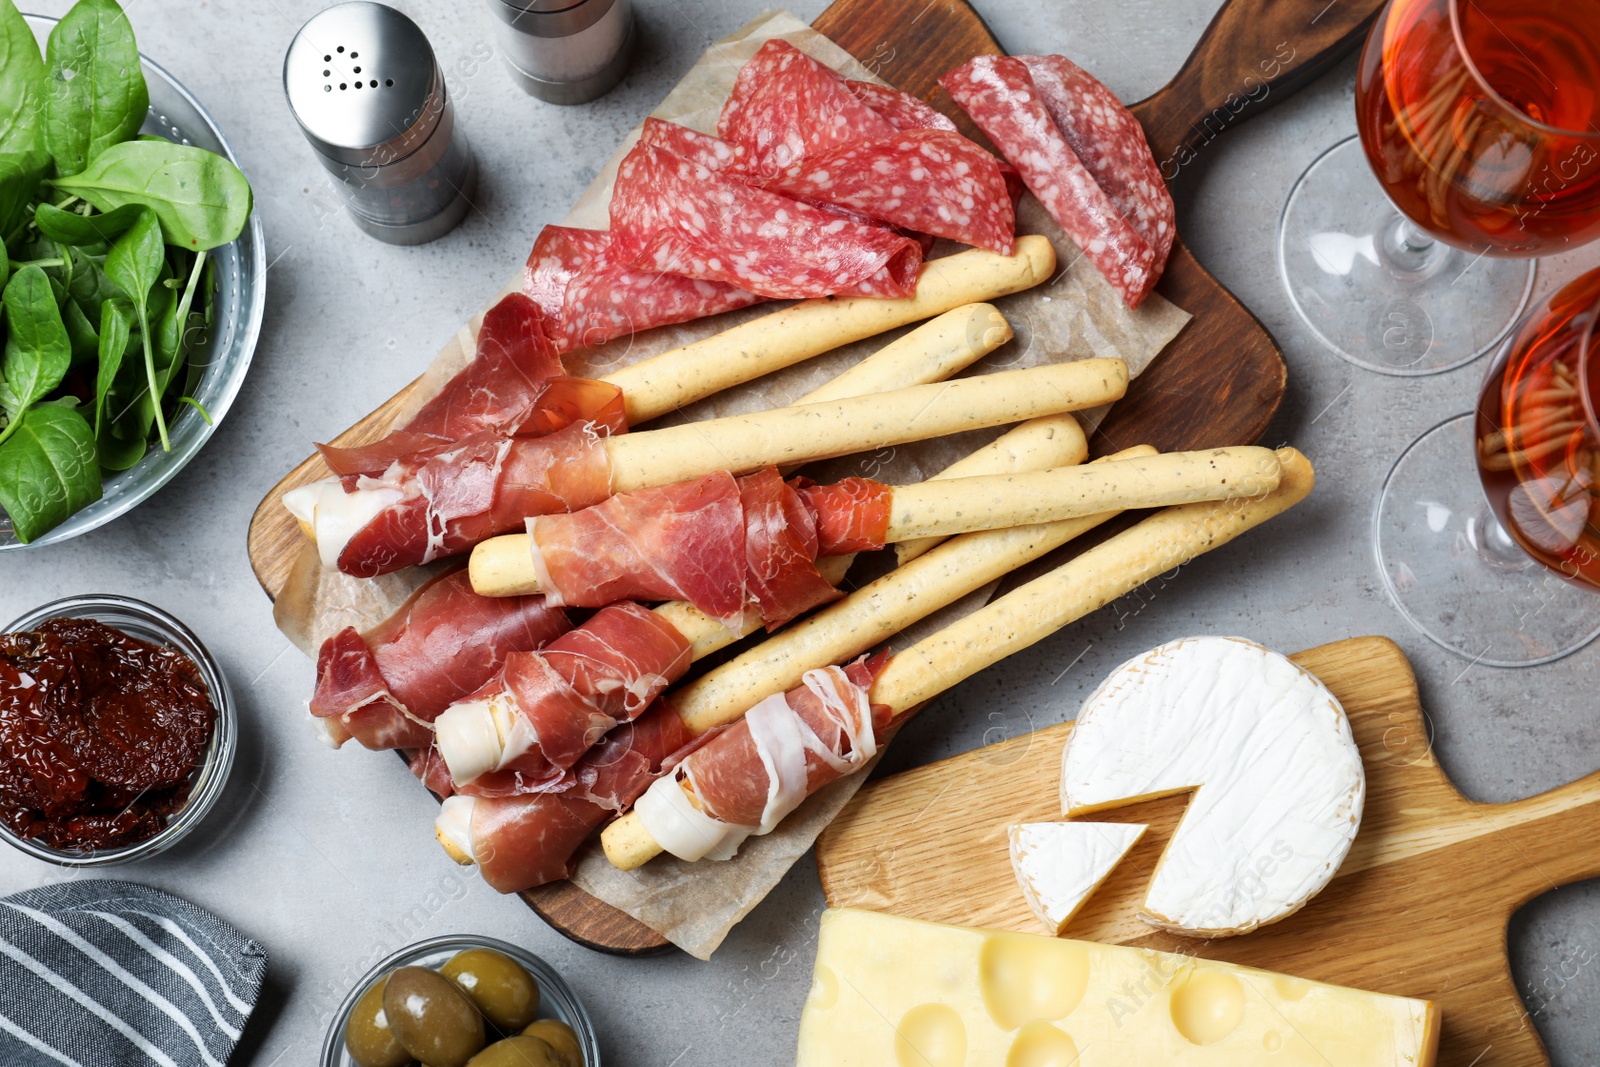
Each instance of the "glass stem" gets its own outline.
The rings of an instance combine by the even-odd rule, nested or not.
[[[1437,273],[1451,257],[1453,249],[1439,241],[1400,212],[1396,211],[1379,236],[1380,255],[1390,271],[1403,280],[1420,281]]]

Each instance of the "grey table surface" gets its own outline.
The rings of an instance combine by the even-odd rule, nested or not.
[[[476,209],[456,232],[425,248],[388,248],[360,234],[343,213],[283,102],[279,72],[288,41],[321,0],[131,0],[140,45],[206,102],[239,151],[265,225],[270,266],[266,326],[243,394],[208,448],[148,504],[96,533],[44,550],[0,554],[0,621],[57,596],[96,590],[142,597],[172,610],[203,636],[237,687],[243,721],[241,752],[219,812],[173,852],[114,874],[165,888],[225,916],[270,950],[269,983],[234,1064],[312,1064],[332,1012],[353,981],[382,954],[425,936],[487,932],[532,948],[565,974],[593,1012],[608,1064],[778,1064],[791,1060],[823,899],[809,858],[736,930],[709,964],[680,955],[618,960],[566,942],[514,898],[501,898],[446,860],[429,833],[434,804],[391,756],[321,747],[303,722],[312,665],[278,633],[245,555],[246,526],[256,502],[291,466],[405,384],[523,260],[540,225],[562,215],[620,139],[666,93],[707,43],[757,16],[761,0],[637,0],[643,43],[626,83],[599,102],[570,109],[541,104],[515,89],[498,58],[486,4],[397,0],[431,37],[483,170]],[[1180,227],[1198,257],[1268,325],[1288,356],[1290,391],[1267,443],[1293,443],[1315,459],[1321,480],[1312,500],[1262,532],[1195,562],[1165,586],[1090,617],[944,696],[889,755],[890,770],[920,764],[1035,726],[1068,720],[1095,682],[1122,660],[1159,642],[1196,631],[1244,634],[1286,652],[1365,633],[1396,639],[1417,667],[1440,761],[1468,797],[1491,802],[1530,796],[1594,771],[1600,762],[1596,683],[1600,644],[1556,664],[1516,671],[1472,666],[1416,635],[1387,601],[1369,549],[1368,516],[1390,462],[1424,429],[1472,406],[1484,363],[1420,381],[1384,378],[1341,363],[1301,327],[1279,283],[1273,250],[1279,209],[1293,180],[1325,147],[1354,132],[1353,60],[1210,145],[1177,182]],[[1068,53],[1131,101],[1152,92],[1176,70],[1217,6],[1212,0],[978,0],[983,15],[1009,50]],[[1553,890],[1519,913],[1509,933],[1516,980],[1557,1064],[1594,1063],[1600,1037],[1600,885]],[[14,854],[0,854],[0,893],[73,876]],[[1600,263],[1600,245],[1541,264],[1539,291]],[[35,10],[60,15],[68,0],[32,0]],[[814,18],[824,0],[797,0],[792,11]]]

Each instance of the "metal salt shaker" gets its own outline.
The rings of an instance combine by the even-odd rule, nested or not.
[[[634,46],[635,32],[631,0],[487,0],[497,19],[499,45],[515,80],[527,93],[553,104],[577,104],[593,100],[613,88],[626,73]]]
[[[310,18],[291,43],[284,64],[284,86],[290,108],[357,224],[366,233],[392,244],[421,244],[446,234],[465,216],[476,183],[476,166],[463,132],[458,129],[443,75],[427,38],[411,19],[389,6],[362,0],[332,7]]]

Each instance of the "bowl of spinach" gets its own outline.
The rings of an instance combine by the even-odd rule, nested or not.
[[[253,354],[264,310],[265,260],[261,224],[252,212],[252,193],[225,138],[200,103],[167,72],[139,53],[131,24],[115,0],[81,0],[60,20],[19,13],[12,0],[0,0],[0,446],[0,550],[63,541],[113,520],[156,492],[198,452],[236,397]]]

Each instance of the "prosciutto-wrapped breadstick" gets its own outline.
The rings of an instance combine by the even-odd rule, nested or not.
[[[889,659],[875,680],[853,697],[840,691],[838,703],[855,708],[856,735],[836,734],[836,742],[814,762],[815,729],[789,702],[762,701],[762,717],[752,726],[743,722],[711,739],[649,788],[630,814],[607,827],[601,838],[608,858],[621,869],[634,869],[665,849],[685,860],[731,857],[747,836],[768,831],[818,787],[863,763],[852,754],[877,746],[876,718],[858,714],[868,703],[888,705],[896,721],[941,692],[1003,658],[1030,645],[1158,575],[1228,541],[1293,506],[1309,493],[1315,480],[1308,460],[1292,448],[1278,451],[1283,475],[1276,491],[1254,498],[1167,508],[1047,574],[1024,585]]]
[[[709,741],[719,728],[737,720],[754,703],[802,684],[807,672],[856,656],[921,618],[1113,517],[1108,514],[1030,527],[965,535],[875,582],[664,698],[639,721],[670,715],[682,737]],[[573,806],[537,794],[496,801],[497,817],[516,822],[526,835],[518,840],[527,848],[546,847],[551,841],[574,850],[587,832],[568,820]],[[459,863],[485,851],[468,830],[476,824],[474,796],[463,796],[452,800],[448,819],[442,817],[436,831],[441,843]],[[568,854],[523,856],[521,866],[563,877]],[[633,777],[637,792],[616,797],[623,809],[641,795],[650,778]],[[583,806],[586,827],[593,828],[605,817],[603,810]],[[502,891],[530,888],[533,884],[498,884]],[[1142,446],[1128,451],[1134,455],[1153,454],[1155,450]],[[547,826],[549,834],[534,834],[531,825]],[[510,819],[514,811],[525,812],[526,822]],[[1012,451],[1008,448],[987,453],[992,457]],[[440,717],[441,726],[455,709]]]
[[[744,473],[772,465],[805,461],[1096,406],[1120,398],[1127,388],[1127,367],[1120,359],[1088,359],[1071,363],[1000,372],[874,395],[785,408],[612,437],[594,423],[578,424],[540,438],[477,435],[413,468],[397,464],[380,479],[363,478],[353,491],[319,498],[311,521],[319,552],[347,574],[368,577],[464,552],[489,537],[524,526],[527,517],[565,512],[597,504],[615,493],[683,481],[717,471]]]
[[[436,836],[451,857],[461,864],[476,864],[485,881],[501,893],[518,892],[568,877],[570,859],[579,847],[603,822],[629,806],[694,741],[677,714],[659,700],[642,717],[616,728],[572,770],[567,788],[557,791],[492,798],[456,795],[444,798],[435,826]]]
[[[454,570],[420,587],[391,617],[364,633],[349,626],[325,641],[318,655],[317,684],[308,706],[325,739],[336,748],[352,737],[369,749],[412,748],[432,743],[432,721],[452,704],[480,688],[500,671],[510,653],[539,649],[571,628],[565,613],[537,596],[487,599],[473,593],[465,570]]]
[[[794,502],[770,523],[744,520],[740,511],[752,503],[744,480],[719,472],[694,481],[618,494],[599,505],[573,513],[529,518],[527,535],[491,539],[475,548],[470,568],[475,590],[484,595],[522,595],[541,591],[555,604],[592,608],[620,599],[689,601],[709,614],[730,619],[740,618],[748,592],[756,593],[772,629],[822,600],[797,593],[790,601],[771,592],[778,577],[804,584],[815,556],[874,550],[894,542],[1047,522],[1118,510],[1147,508],[1257,494],[1272,489],[1277,462],[1271,450],[1250,446],[1132,458],[1084,467],[938,480],[897,487],[855,477],[831,486],[803,485],[791,491]],[[786,517],[789,539],[782,557],[746,544],[744,533],[779,525]]]

